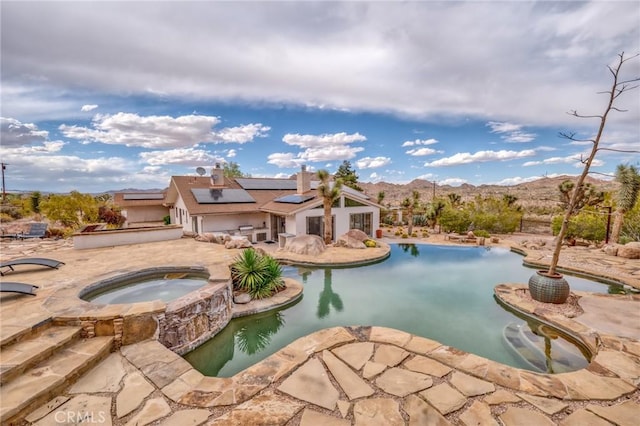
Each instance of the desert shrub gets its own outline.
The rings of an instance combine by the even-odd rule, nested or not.
[[[413,225],[416,226],[428,226],[428,219],[427,215],[421,214],[419,215],[414,215],[413,218]]]
[[[403,233],[401,237],[401,238],[405,239],[408,238],[408,234],[407,233]]]
[[[121,227],[124,223],[126,219],[122,214],[120,210],[114,207],[100,206],[98,210],[98,220],[114,227]]]
[[[163,221],[164,225],[170,225],[171,223],[171,216],[169,215],[167,215],[163,217]]]
[[[0,223],[2,223],[11,222],[15,220],[12,216],[6,213],[2,212],[0,212]]]
[[[636,241],[640,241],[640,201],[638,201],[633,209],[628,211],[625,215],[623,225],[619,242],[623,244],[630,242]]]
[[[485,230],[481,229],[480,230],[476,230],[474,231],[474,235],[477,237],[481,237],[488,238],[490,237],[490,233]]]
[[[378,245],[377,244],[374,240],[368,239],[364,241],[365,246],[369,248],[374,248]]]
[[[472,222],[471,218],[469,216],[468,212],[462,210],[458,210],[450,207],[446,207],[443,211],[441,215],[439,223],[442,228],[445,232],[454,232],[463,233],[467,231]]]
[[[606,235],[606,217],[590,210],[585,209],[571,218],[565,239],[572,239],[577,238],[593,242],[599,242],[604,240]],[[558,234],[562,224],[563,216],[555,216],[552,220],[552,231],[554,235]]]
[[[0,214],[9,217],[14,220],[19,219],[21,219],[23,216],[20,208],[16,207],[17,206],[6,204],[8,205],[1,205],[0,208]]]
[[[284,288],[284,282],[282,276],[282,270],[281,266],[276,259],[268,255],[262,255],[252,249],[246,249],[237,256],[230,267],[231,271],[232,281],[234,289],[247,292],[252,298],[259,299],[268,297],[282,288]]]
[[[429,237],[429,232],[427,230],[423,230],[422,233],[422,237],[425,238]]]

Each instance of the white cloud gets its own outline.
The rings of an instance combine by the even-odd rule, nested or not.
[[[537,180],[541,178],[543,176],[532,176],[526,178],[518,177],[506,178],[494,183],[495,185],[506,186],[511,186],[529,182]]]
[[[564,157],[551,157],[543,160],[535,161],[529,161],[522,164],[523,167],[526,167],[542,165],[567,164],[571,164],[575,167],[584,167],[582,160],[587,158],[587,155],[579,154],[574,154]],[[590,165],[593,167],[597,167],[602,166],[605,164],[602,160],[595,158]]]
[[[81,107],[81,111],[84,112],[89,112],[95,110],[99,106],[95,104],[86,104]]]
[[[457,178],[448,178],[441,181],[438,181],[438,184],[441,185],[459,186],[465,183],[467,183],[467,179]]]
[[[291,153],[275,153],[268,156],[268,163],[276,165],[279,167],[295,167],[308,162],[322,162],[340,160],[349,160],[355,157],[357,153],[363,151],[364,148],[350,145],[351,143],[366,141],[366,137],[358,133],[350,134],[342,133],[315,135],[286,134],[282,140],[287,144],[293,146],[297,146],[305,149],[297,154]]]
[[[501,134],[501,138],[507,142],[514,143],[525,143],[533,141],[537,135],[533,133],[529,133],[522,131],[522,125],[505,122],[500,122],[490,121],[485,125],[491,128],[491,133],[496,133]]]
[[[212,138],[214,142],[243,144],[248,142],[252,142],[256,137],[266,137],[270,127],[263,125],[260,123],[246,125],[228,128],[224,128],[219,131],[213,133]]]
[[[229,158],[233,158],[237,156],[237,151],[234,149],[229,149],[226,156]]]
[[[406,151],[406,153],[412,156],[424,156],[431,155],[440,151],[430,148],[426,148],[422,147],[424,148],[419,148],[413,149]]]
[[[427,180],[434,180],[437,176],[437,175],[432,173],[428,173],[416,177],[416,179]]]
[[[153,166],[170,165],[201,166],[207,166],[222,161],[220,158],[213,155],[204,150],[196,148],[180,148],[168,150],[143,152],[138,155],[144,161]]]
[[[467,152],[463,153],[458,153],[452,156],[440,159],[430,162],[424,164],[425,167],[435,167],[452,166],[464,164],[489,162],[492,161],[506,161],[533,156],[536,154],[535,150],[511,151],[501,150],[499,151],[479,151],[472,154]]]
[[[439,142],[435,139],[431,138],[431,139],[422,140],[418,139],[411,141],[405,141],[402,145],[402,147],[406,147],[422,145],[430,145],[438,143]]]
[[[391,158],[387,157],[380,156],[378,157],[365,157],[360,159],[355,162],[356,167],[363,169],[377,168],[385,166],[391,163]]]
[[[80,140],[85,143],[98,142],[107,144],[149,148],[181,148],[193,146],[202,143],[244,143],[252,141],[256,137],[264,137],[270,128],[259,123],[226,128],[214,131],[211,129],[221,121],[217,116],[191,115],[175,117],[167,116],[143,116],[133,113],[120,112],[112,115],[106,114],[96,114],[93,119],[91,128],[64,124],[59,126],[59,130],[68,138]]]
[[[34,123],[23,123],[16,119],[10,118],[0,117],[0,139],[2,142],[2,147],[12,147],[42,143],[48,140],[49,131],[39,130]]]
[[[358,133],[352,134],[347,134],[344,132],[333,134],[311,135],[307,134],[303,135],[297,134],[286,134],[282,140],[289,145],[298,146],[302,148],[314,148],[339,145],[346,145],[355,142],[361,142],[366,141],[366,137]]]
[[[280,168],[297,168],[306,163],[302,158],[296,158],[295,154],[291,153],[271,153],[267,159],[267,163],[272,164]]]

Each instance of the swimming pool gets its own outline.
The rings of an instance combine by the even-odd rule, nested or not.
[[[194,367],[206,375],[228,377],[265,358],[298,338],[318,330],[334,326],[369,325],[390,327],[433,339],[444,344],[515,367],[538,371],[537,365],[514,351],[514,346],[504,336],[520,336],[527,345],[544,345],[544,341],[525,340],[531,333],[505,333],[526,322],[503,308],[494,300],[493,289],[499,283],[515,283],[526,284],[533,270],[522,266],[522,257],[503,248],[467,247],[403,244],[392,244],[389,258],[373,265],[350,268],[320,268],[284,267],[285,274],[302,282],[304,286],[303,298],[289,307],[247,317],[234,319],[212,339],[184,356]],[[581,368],[588,364],[579,348],[558,338],[551,341],[551,355],[571,353],[572,362],[568,368],[559,359],[554,368],[555,372]],[[604,293],[614,291],[615,287],[576,277],[567,277],[572,289]]]

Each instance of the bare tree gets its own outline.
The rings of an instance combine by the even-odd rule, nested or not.
[[[592,148],[589,156],[583,160],[584,168],[574,187],[563,217],[562,225],[556,240],[551,263],[546,275],[551,276],[557,276],[556,271],[564,238],[568,230],[569,222],[574,213],[583,193],[584,187],[584,182],[593,161],[596,155],[599,150],[611,150],[621,152],[630,152],[599,147],[600,142],[608,119],[609,113],[613,111],[625,112],[615,106],[615,102],[622,94],[639,86],[633,83],[640,81],[640,77],[636,77],[628,80],[620,80],[620,71],[623,65],[628,61],[639,56],[638,54],[625,58],[624,51],[618,55],[618,61],[616,65],[608,67],[613,79],[612,85],[610,91],[600,92],[608,95],[608,103],[602,115],[581,115],[575,110],[568,113],[579,118],[595,118],[600,120],[599,128],[594,139],[579,139],[575,137],[575,133],[561,133],[560,136],[571,141],[584,142],[592,142]]]

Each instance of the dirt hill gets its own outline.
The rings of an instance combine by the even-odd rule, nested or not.
[[[434,192],[436,197],[445,197],[450,193],[455,193],[461,196],[463,201],[471,200],[478,195],[500,197],[507,194],[517,197],[517,204],[521,205],[526,211],[552,209],[558,206],[559,193],[558,186],[564,181],[568,179],[575,181],[576,177],[561,176],[552,178],[542,178],[534,181],[511,186],[489,185],[475,186],[467,183],[457,187],[435,184],[431,181],[417,179],[407,184],[402,185],[383,182],[375,183],[359,183],[367,195],[375,200],[380,191],[384,191],[385,195],[383,205],[399,206],[404,198],[411,197],[414,190],[419,191],[421,201],[426,202],[433,200]],[[619,186],[616,182],[603,180],[587,177],[587,182],[592,184],[599,190],[607,192],[615,192]]]

